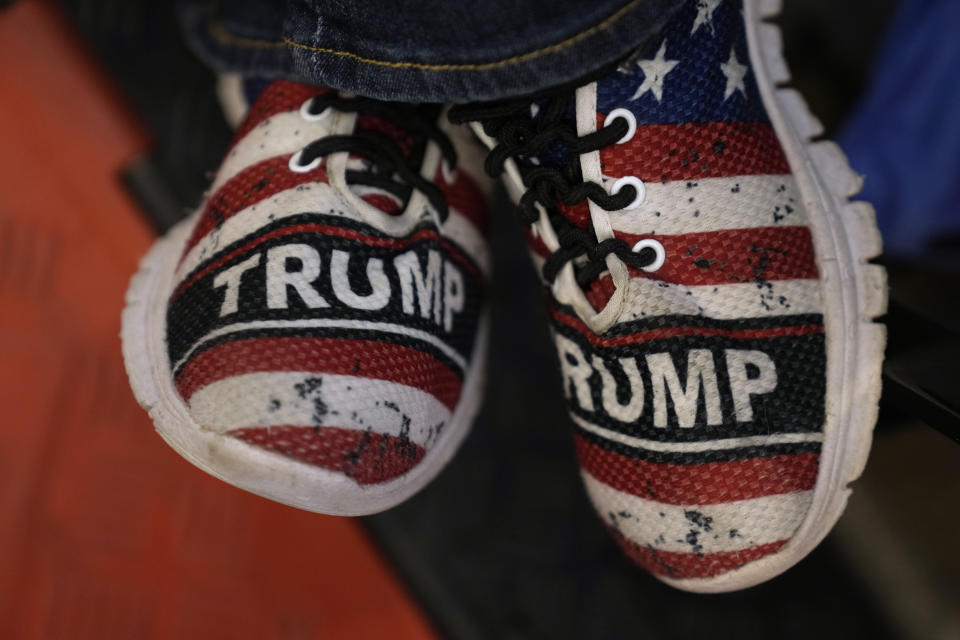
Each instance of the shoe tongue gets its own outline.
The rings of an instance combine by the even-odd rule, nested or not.
[[[437,105],[396,105],[396,116],[388,117],[381,115],[358,112],[354,130],[358,132],[371,132],[387,137],[395,143],[405,157],[422,157],[428,140],[417,134],[409,119],[416,118],[423,121],[435,122],[440,118],[441,106]]]
[[[533,158],[520,157],[520,162],[528,168],[538,167],[551,167],[565,171],[570,164],[579,162],[579,158],[562,140],[553,140],[547,147]],[[595,309],[599,310],[604,308],[614,292],[612,280],[605,271],[601,276],[593,280],[584,290],[586,296]],[[555,207],[569,222],[582,229],[590,229],[590,213],[588,201],[568,206],[558,200]],[[576,102],[574,93],[570,92],[562,110],[560,121],[572,130],[576,132]],[[544,110],[550,98],[531,103],[531,111],[535,130],[546,126]]]
[[[562,140],[555,138],[537,154],[530,156],[519,156],[518,161],[524,168],[545,167],[554,168],[567,174],[572,163],[579,163],[579,158]],[[587,201],[568,207],[558,200],[555,206],[565,217],[579,227],[588,228],[590,216]],[[541,131],[548,126],[546,109],[553,98],[549,97],[530,102],[530,112],[534,132]],[[558,121],[573,131],[576,131],[575,93],[569,92],[564,101]]]
[[[358,113],[354,129],[355,132],[369,132],[384,136],[394,142],[404,156],[409,158],[414,151],[415,145],[413,137],[396,123],[376,115],[366,115],[362,113]]]
[[[359,133],[367,132],[381,135],[391,140],[399,149],[404,156],[409,158],[414,148],[414,142],[412,137],[391,121],[379,116],[358,113],[353,131]],[[348,186],[353,193],[371,205],[380,210],[391,215],[400,214],[405,204],[396,194],[375,186],[348,182]],[[347,170],[361,172],[375,172],[376,168],[368,159],[358,155],[351,154],[347,162]]]
[[[518,159],[526,167],[540,166],[558,168],[566,167],[574,159],[573,154],[561,140],[554,139],[543,149],[534,156],[522,156]],[[531,102],[529,107],[533,130],[538,131],[547,125],[547,107],[552,98],[544,98]],[[572,92],[565,101],[558,121],[570,127],[575,131],[576,126],[575,102]]]
[[[404,115],[410,118],[417,117],[423,120],[436,121],[439,117],[442,108],[438,105],[424,105],[420,106],[398,106],[395,111],[397,115],[391,118],[383,115],[358,112],[354,127],[355,133],[370,133],[385,137],[391,141],[405,158],[414,171],[420,172],[428,142],[426,138],[416,132]],[[394,193],[373,186],[350,184],[351,190],[372,205],[389,214],[396,215],[402,212],[407,204]],[[348,162],[348,168],[357,171],[376,171],[376,167],[362,157],[354,156]]]
[[[525,169],[540,167],[554,168],[568,175],[571,166],[578,167],[579,156],[571,150],[563,140],[555,137],[543,150],[532,156],[519,156],[518,161]],[[565,218],[581,229],[590,228],[590,210],[586,201],[570,206],[564,205],[558,198],[554,206]],[[541,131],[552,125],[546,121],[549,117],[547,113],[548,105],[556,99],[555,96],[532,101],[530,105],[530,114],[532,118],[532,128],[534,132]],[[574,92],[570,91],[565,96],[559,117],[555,122],[561,123],[570,130],[576,132],[576,104]]]

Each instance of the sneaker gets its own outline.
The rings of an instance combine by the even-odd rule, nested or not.
[[[777,87],[788,79],[780,53],[779,31],[766,22],[778,2],[754,0],[687,1],[655,40],[617,68],[579,86],[521,100],[454,108],[453,121],[474,123],[474,130],[491,149],[486,169],[504,177],[526,223],[531,251],[549,289],[553,331],[582,474],[589,497],[612,536],[634,561],[670,585],[691,591],[718,592],[751,586],[781,573],[810,552],[834,525],[866,460],[877,411],[884,332],[872,319],[885,311],[884,271],[868,263],[881,249],[871,206],[847,201],[861,185],[836,145],[809,142],[821,129],[795,92]]]
[[[160,239],[146,256],[128,291],[122,334],[124,358],[134,392],[153,419],[161,436],[188,461],[225,481],[268,498],[308,510],[339,515],[366,515],[391,507],[418,491],[446,464],[466,434],[480,403],[485,354],[484,288],[490,269],[485,233],[490,182],[470,167],[479,167],[483,154],[434,107],[390,104],[288,82],[272,82],[254,100],[199,210]]]

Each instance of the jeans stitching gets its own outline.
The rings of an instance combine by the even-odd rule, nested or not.
[[[602,21],[560,42],[532,51],[496,61],[483,63],[445,64],[431,64],[412,62],[393,62],[366,58],[351,52],[307,45],[285,38],[281,41],[271,41],[239,36],[231,33],[212,16],[208,24],[208,32],[223,45],[255,49],[277,49],[291,47],[353,59],[362,63],[390,68],[408,68],[431,71],[481,71],[504,67],[528,61],[562,51],[595,34],[606,29],[619,20],[639,4],[640,0],[632,1]]]
[[[215,16],[210,16],[207,25],[207,30],[211,36],[220,43],[226,46],[230,46],[239,48],[258,49],[281,49],[287,46],[285,41],[271,41],[252,38],[237,35],[232,33],[223,26]]]

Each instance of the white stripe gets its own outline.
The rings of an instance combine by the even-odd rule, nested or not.
[[[178,268],[174,280],[179,282],[206,260],[215,255],[221,248],[226,247],[272,222],[290,216],[313,212],[349,217],[350,208],[326,182],[311,182],[283,191],[250,206],[225,220],[223,224],[213,229],[190,250]],[[452,211],[440,233],[462,249],[485,275],[489,275],[490,266],[486,240],[466,218],[454,209]]]
[[[604,521],[612,524],[622,534],[642,547],[649,546],[661,551],[705,554],[738,550],[789,539],[801,524],[809,508],[813,492],[805,491],[711,505],[674,505],[651,501],[619,491],[599,481],[585,471],[581,471],[587,492]]]
[[[450,417],[450,411],[432,395],[418,388],[387,381],[358,377],[310,372],[259,372],[239,375],[214,382],[195,392],[188,402],[193,418],[203,427],[221,433],[237,428],[284,426],[330,426],[396,436],[406,433],[412,442],[428,449],[437,434],[437,425],[446,424]],[[323,408],[318,416],[318,405]]]
[[[241,331],[267,329],[322,328],[337,328],[375,331],[411,337],[427,343],[439,350],[463,370],[466,370],[466,359],[440,339],[424,331],[396,324],[379,322],[330,318],[315,319],[255,321],[251,322],[231,324],[212,331],[197,341],[174,366],[172,370],[177,371],[202,344],[219,337]]]
[[[227,155],[207,193],[214,194],[227,182],[248,167],[277,156],[291,156],[305,147],[315,140],[331,135],[331,126],[336,118],[326,118],[312,122],[303,119],[298,111],[289,111],[273,115],[256,126],[234,145]]]
[[[629,280],[625,304],[617,323],[631,322],[638,319],[671,315],[689,315],[717,319],[761,318],[800,314],[823,314],[823,306],[820,281],[815,279],[772,280],[759,284],[754,282],[695,286],[667,283],[643,277],[634,277]],[[543,258],[531,251],[531,256],[537,273],[542,277]]]
[[[692,181],[646,182],[646,195],[643,205],[635,211],[610,214],[613,229],[634,234],[675,235],[733,229],[779,226],[803,226],[808,224],[808,217],[794,177],[789,175],[740,176],[728,178],[711,178]]]
[[[617,322],[628,322],[637,319],[674,314],[699,316],[717,319],[757,318],[799,314],[818,314],[823,312],[820,283],[817,279],[801,279],[768,281],[760,284],[751,282],[730,284],[689,286],[677,284],[670,284],[646,278],[630,278],[625,307]]]
[[[633,448],[656,452],[685,453],[694,453],[725,450],[757,446],[821,442],[823,438],[822,433],[786,433],[718,439],[695,442],[666,442],[641,438],[627,435],[593,424],[576,415],[570,414],[573,421],[584,430],[610,441],[619,443]]]

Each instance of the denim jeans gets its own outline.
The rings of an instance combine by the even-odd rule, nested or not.
[[[621,58],[647,42],[685,0],[395,0],[187,0],[181,3],[181,14],[187,37],[194,50],[214,68],[267,78],[286,78],[335,88],[378,99],[417,102],[464,102],[496,99],[525,94],[572,81]]]

